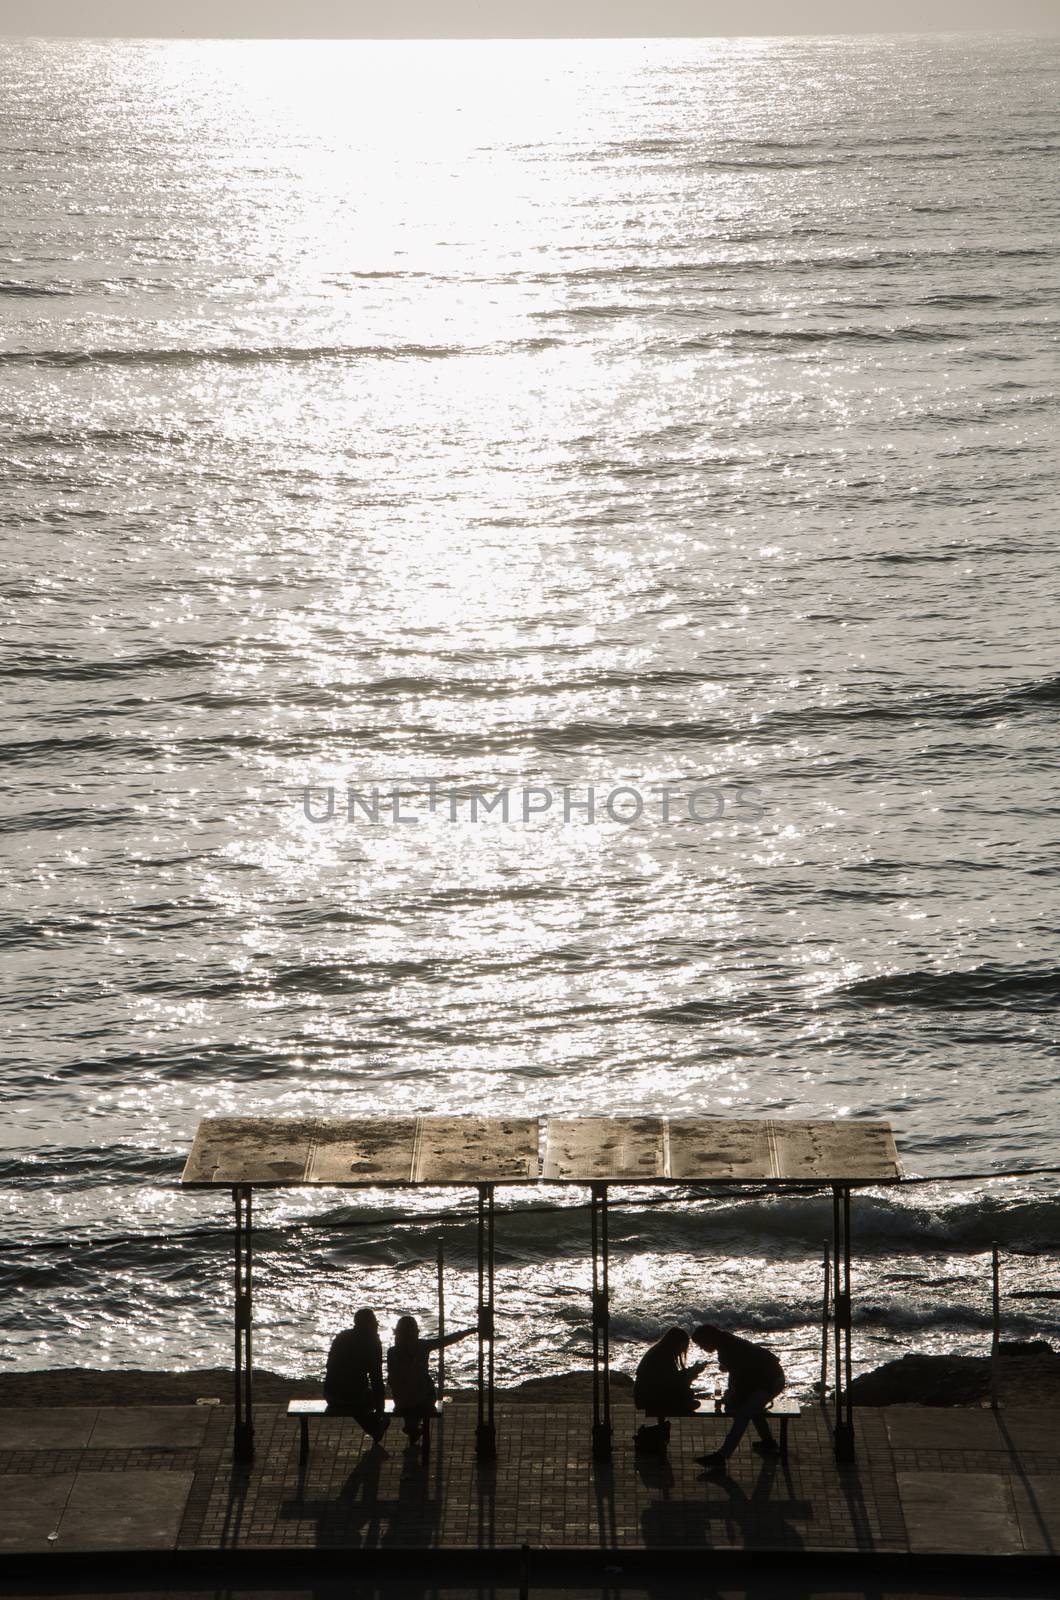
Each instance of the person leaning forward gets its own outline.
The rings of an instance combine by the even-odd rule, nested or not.
[[[720,1369],[728,1375],[728,1386],[722,1408],[733,1420],[720,1449],[696,1460],[711,1469],[724,1466],[742,1438],[749,1422],[753,1422],[759,1435],[758,1448],[768,1454],[777,1454],[779,1447],[763,1415],[772,1400],[783,1391],[786,1381],[782,1366],[776,1355],[766,1347],[738,1337],[713,1325],[703,1324],[693,1330],[692,1339],[699,1348],[716,1355]]]
[[[333,1341],[328,1354],[324,1390],[329,1412],[352,1416],[377,1444],[382,1438],[390,1421],[385,1412],[385,1391],[382,1366],[382,1349],[376,1316],[371,1309],[362,1308],[355,1313],[353,1326],[340,1332]]]

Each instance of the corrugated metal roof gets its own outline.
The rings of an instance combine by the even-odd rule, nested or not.
[[[201,1122],[181,1180],[186,1187],[366,1186],[524,1184],[541,1180],[566,1183],[797,1182],[883,1183],[900,1181],[901,1173],[890,1125],[880,1121],[637,1117],[495,1118],[454,1116],[374,1118],[210,1118]]]

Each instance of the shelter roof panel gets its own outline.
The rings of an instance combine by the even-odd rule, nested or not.
[[[862,1181],[894,1180],[901,1176],[892,1132],[888,1123],[854,1120],[814,1121],[776,1120],[770,1124],[775,1149],[776,1175],[780,1179]]]
[[[543,1176],[547,1179],[561,1181],[650,1181],[666,1176],[665,1133],[663,1120],[656,1117],[592,1117],[588,1118],[551,1118],[546,1121]]]
[[[232,1118],[211,1118],[201,1121],[181,1181],[188,1185],[218,1185],[247,1184],[284,1186],[304,1182],[312,1138],[316,1127],[314,1119]]]
[[[418,1124],[413,1180],[424,1183],[528,1181],[539,1177],[539,1119],[498,1119],[458,1116],[445,1118],[420,1118]]]
[[[312,1146],[306,1173],[307,1181],[312,1184],[342,1184],[351,1183],[402,1184],[412,1181],[417,1127],[417,1118],[398,1118],[353,1120],[333,1118],[320,1120]]]
[[[774,1175],[774,1162],[769,1132],[771,1124],[764,1120],[674,1118],[669,1120],[669,1177],[685,1181],[727,1179],[731,1181],[750,1181]]]

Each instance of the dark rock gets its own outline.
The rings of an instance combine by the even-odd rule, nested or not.
[[[0,1406],[45,1406],[84,1405],[92,1406],[192,1404],[200,1398],[215,1398],[227,1405],[233,1402],[233,1378],[231,1369],[201,1369],[184,1372],[68,1368],[0,1373]],[[254,1368],[254,1399],[263,1404],[283,1404],[290,1398],[319,1396],[321,1379],[290,1378]]]
[[[589,1369],[550,1376],[532,1378],[498,1391],[498,1398],[507,1403],[559,1403],[592,1404],[592,1374]],[[625,1394],[632,1391],[632,1379],[624,1373],[611,1371],[611,1394]],[[476,1390],[458,1391],[461,1398],[473,1398]]]
[[[910,1354],[854,1379],[850,1392],[856,1404],[874,1406],[910,1403],[933,1406],[978,1406],[991,1401],[991,1360],[989,1356],[925,1355]],[[1060,1405],[1060,1353],[1044,1341],[1001,1342],[997,1374],[998,1402],[1010,1405]]]
[[[87,1368],[66,1368],[0,1373],[0,1407],[83,1405],[95,1406],[191,1404],[201,1398],[215,1398],[225,1405],[233,1404],[233,1378],[231,1369],[213,1368],[179,1372],[132,1370],[101,1371]],[[511,1388],[497,1389],[498,1400],[507,1403],[583,1403],[591,1406],[592,1376],[588,1370],[532,1379]],[[265,1405],[284,1404],[293,1397],[320,1397],[322,1375],[306,1378],[290,1377],[254,1368],[254,1403]],[[624,1392],[632,1388],[632,1380],[622,1373],[612,1373],[612,1392]],[[454,1395],[465,1401],[475,1398],[476,1390],[459,1390]]]

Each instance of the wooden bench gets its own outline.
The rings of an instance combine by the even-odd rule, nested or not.
[[[779,1459],[786,1462],[788,1453],[788,1425],[801,1416],[801,1405],[796,1399],[781,1394],[767,1408],[758,1414],[761,1420],[768,1422],[774,1420],[779,1423]],[[694,1412],[680,1414],[690,1419],[719,1416],[731,1423],[731,1416],[722,1410],[720,1399],[710,1397],[699,1400]],[[660,1453],[664,1453],[668,1437],[667,1418],[645,1412],[660,1429]]]
[[[332,1410],[325,1399],[291,1399],[287,1408],[287,1417],[298,1421],[300,1428],[300,1440],[299,1461],[300,1467],[304,1466],[309,1454],[309,1425],[311,1421],[329,1417],[336,1420],[353,1420],[348,1412],[340,1408]],[[432,1418],[439,1418],[442,1413],[437,1409],[425,1419],[422,1437],[424,1459],[429,1455],[430,1443],[430,1425]],[[393,1400],[386,1400],[383,1413],[392,1419],[396,1415]],[[448,1396],[436,1404],[448,1404]]]

